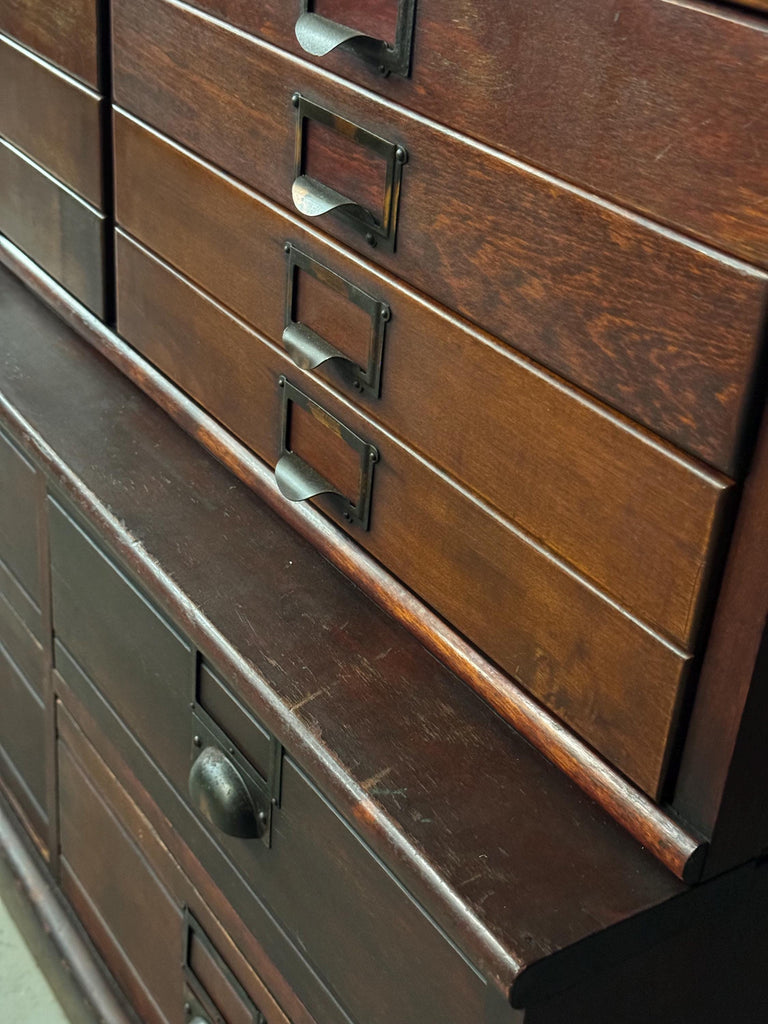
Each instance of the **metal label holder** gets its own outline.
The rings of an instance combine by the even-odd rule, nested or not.
[[[284,246],[288,259],[285,310],[285,326],[282,337],[283,343],[293,362],[303,370],[313,370],[331,360],[344,381],[356,390],[374,398],[380,397],[382,356],[387,324],[391,317],[390,305],[375,298],[288,242]],[[299,271],[308,274],[363,310],[370,317],[371,327],[369,339],[367,364],[364,368],[306,325],[296,320],[296,286]]]

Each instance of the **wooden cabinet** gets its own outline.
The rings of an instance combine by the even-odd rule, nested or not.
[[[766,900],[766,660],[768,476],[765,369],[765,164],[757,156],[766,125],[755,102],[768,68],[768,24],[760,10],[655,0],[620,5],[562,0],[515,11],[500,3],[319,0],[294,4],[145,0],[53,5],[56,20],[81,27],[63,45],[31,0],[0,13],[0,385],[0,685],[0,775],[5,793],[131,1006],[147,1021],[517,1024],[754,1021],[768,997],[758,964]]]

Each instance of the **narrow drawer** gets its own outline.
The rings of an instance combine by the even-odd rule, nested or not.
[[[329,0],[290,4],[277,0],[247,5],[237,0],[194,0],[194,5],[471,136],[749,259],[768,265],[768,215],[762,200],[768,189],[764,160],[752,142],[768,134],[768,115],[753,98],[768,92],[768,25],[715,3],[701,6],[660,0],[631,0],[618,7],[609,0],[548,0],[534,4],[504,5],[488,0],[469,5],[461,0],[417,0],[409,76],[382,76],[375,61],[368,64],[355,55],[354,40],[316,57],[298,44],[295,28],[302,8],[394,45],[397,38],[398,10],[406,14],[407,4],[394,0],[371,3]],[[768,12],[766,0],[742,0],[743,5]]]
[[[98,211],[57,181],[10,144],[0,139],[0,231],[97,315],[102,316],[104,311],[104,286],[103,269],[105,218]]]
[[[0,592],[37,636],[40,631],[40,572],[38,538],[39,496],[41,492],[37,471],[22,452],[4,433],[0,431],[0,532]]]
[[[241,439],[273,466],[281,452],[283,390],[277,385],[281,374],[307,394],[316,416],[290,410],[291,424],[299,423],[300,439],[291,431],[289,443],[304,461],[355,503],[363,486],[362,450],[338,440],[343,427],[376,449],[380,457],[373,470],[369,524],[349,525],[337,498],[318,498],[319,504],[380,561],[642,787],[655,794],[662,781],[689,662],[687,650],[672,645],[607,599],[511,524],[482,504],[348,403],[297,369],[284,353],[236,321],[177,276],[155,265],[153,290],[160,288],[166,313],[145,321],[136,335],[128,328],[128,338],[150,353],[221,420],[231,424],[234,410]],[[134,300],[148,318],[153,308],[144,291]],[[184,346],[185,358],[168,363],[167,354]],[[329,431],[320,421],[326,412],[333,422]],[[211,376],[212,358],[221,371]]]
[[[279,748],[255,719],[228,692],[210,667],[202,664],[196,677],[189,672],[184,693],[175,688],[171,672],[159,676],[153,653],[158,647],[150,628],[138,621],[129,608],[135,593],[113,563],[95,567],[92,555],[82,549],[81,536],[65,539],[73,527],[59,515],[51,529],[54,566],[54,613],[58,637],[57,667],[67,684],[82,694],[92,685],[107,699],[204,826],[209,839],[193,849],[216,883],[223,886],[233,863],[253,891],[253,899],[263,901],[350,1014],[359,1024],[383,1024],[393,1019],[412,1024],[450,1020],[456,1024],[473,1024],[481,1015],[486,983],[290,759],[278,758]],[[257,806],[265,805],[266,830],[254,824],[253,838],[241,838],[249,831],[241,813],[235,820],[217,782],[217,772],[207,774],[212,755],[229,770],[231,765],[255,787]],[[86,623],[80,630],[96,637],[103,649],[115,644],[115,663],[100,663],[73,640],[72,622]],[[73,584],[58,594],[67,601],[69,620],[62,621],[56,581],[64,571],[59,551],[65,544],[73,559],[65,572]],[[100,611],[78,598],[78,587],[86,582],[97,598]],[[127,634],[144,655],[142,664],[124,646]],[[152,687],[154,691],[150,714],[141,698]],[[71,647],[78,649],[79,666],[70,657]],[[124,675],[115,678],[118,658]],[[112,583],[102,581],[109,570]],[[87,678],[82,671],[88,657]]]
[[[694,631],[717,519],[729,483],[567,387],[505,347],[305,229],[298,223],[129,119],[117,115],[118,183],[130,178],[130,188],[118,187],[118,217],[141,241],[281,347],[287,331],[308,328],[350,363],[334,358],[317,366],[317,372],[385,427],[460,481],[650,624],[687,645]],[[243,326],[191,291],[151,255],[118,232],[118,322],[120,333],[242,437],[247,436],[253,413],[252,339]],[[314,362],[311,348],[293,352],[300,365]],[[361,372],[371,366],[366,378],[379,385],[361,387]],[[203,208],[207,231],[199,224]]]
[[[289,1024],[286,1018],[252,967],[245,963],[204,901],[217,898],[211,885],[202,898],[176,865],[145,817],[62,704],[58,704],[58,749],[61,810],[61,849],[64,887],[114,974],[144,1020],[176,1024],[196,1018],[230,1024]],[[222,953],[222,948],[237,961],[237,975]],[[100,843],[87,842],[97,829]],[[124,879],[130,879],[130,892],[126,890]]]
[[[57,70],[11,41],[0,36],[0,134],[93,205],[100,208],[102,204],[100,125],[100,98],[97,93]]]
[[[162,770],[176,777],[187,770],[188,725],[178,712],[187,705],[195,669],[195,654],[188,643],[54,500],[49,501],[53,622],[56,639],[99,686],[103,693],[131,729],[142,735],[148,747],[155,752]]]
[[[725,470],[739,439],[742,412],[755,362],[766,294],[766,275],[605,204],[521,165],[339,83],[307,65],[167,0],[119,0],[114,7],[115,91],[117,102],[286,207],[317,214],[324,230],[342,238],[424,292],[675,443]],[[118,190],[134,191],[130,165],[118,170]],[[368,194],[372,191],[392,206],[382,221]],[[353,196],[342,195],[353,168],[361,189]],[[300,124],[306,145],[296,150]]]
[[[39,837],[44,836],[47,820],[46,801],[46,734],[44,705],[34,687],[11,657],[4,635],[0,630],[0,698],[3,702],[0,717],[0,770],[27,817],[30,824]]]
[[[98,88],[98,51],[97,30],[99,6],[98,0],[3,0],[0,10],[0,30],[13,37],[42,56],[93,86]]]

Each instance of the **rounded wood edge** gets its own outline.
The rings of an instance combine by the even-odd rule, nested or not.
[[[238,477],[374,601],[412,633],[437,658],[478,693],[529,742],[562,771],[683,882],[693,883],[701,877],[708,844],[692,834],[594,752],[447,624],[342,531],[311,506],[289,502],[278,492],[271,469],[204,411],[5,238],[0,238],[0,262],[8,268],[67,324],[160,406],[175,422]]]
[[[0,854],[6,862],[48,938],[53,945],[81,993],[83,1001],[93,1009],[94,1018],[107,1024],[136,1024],[136,1018],[123,1005],[111,986],[93,951],[70,918],[70,914],[52,878],[39,868],[34,856],[18,833],[19,827],[13,823],[10,810],[4,799],[0,799]]]

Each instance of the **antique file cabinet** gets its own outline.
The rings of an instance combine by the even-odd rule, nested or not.
[[[0,473],[0,686],[0,757],[6,854],[30,889],[49,879],[48,921],[76,915],[65,952],[104,1019],[312,1024],[528,1024],[759,1021],[768,1002],[762,959],[768,901],[766,802],[768,437],[765,408],[768,193],[768,7],[760,0],[731,5],[663,0],[444,1],[9,0],[0,13]]]

